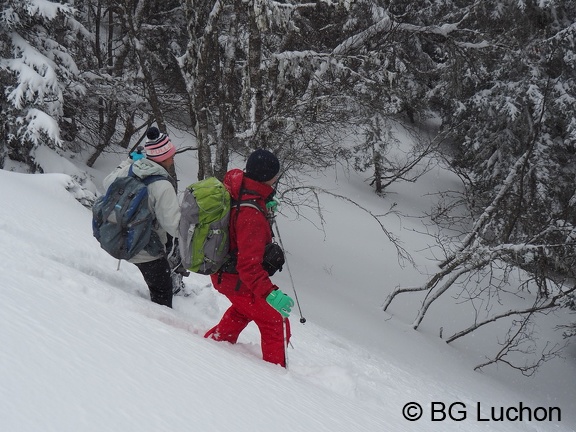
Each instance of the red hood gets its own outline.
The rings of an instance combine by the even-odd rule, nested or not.
[[[233,169],[226,173],[223,183],[233,199],[238,199],[242,189],[246,190],[241,198],[246,199],[260,199],[264,200],[271,195],[274,190],[271,186],[265,184],[251,179],[244,176],[244,172],[239,169]]]

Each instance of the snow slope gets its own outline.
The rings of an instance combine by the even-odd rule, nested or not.
[[[434,318],[418,333],[410,328],[410,300],[401,301],[392,315],[381,311],[381,303],[395,285],[421,282],[434,265],[425,254],[414,255],[419,267],[399,266],[394,249],[378,233],[366,214],[328,195],[324,199],[325,232],[285,209],[278,221],[306,324],[299,324],[297,310],[293,311],[293,349],[289,349],[289,371],[260,360],[259,333],[250,325],[236,346],[205,340],[201,335],[219,320],[228,303],[211,288],[208,277],[193,275],[185,280],[190,297],[176,297],[173,311],[151,303],[139,271],[129,263],[118,263],[101,250],[90,232],[91,211],[78,203],[71,177],[55,166],[52,174],[30,175],[0,171],[0,290],[0,432],[201,431],[276,432],[426,431],[576,431],[575,401],[576,356],[552,364],[543,372],[545,379],[528,380],[509,370],[473,372],[473,366],[483,360],[473,348],[485,341],[475,340],[450,347],[438,338]],[[329,172],[317,182],[383,211],[395,199],[403,210],[428,206],[424,190],[451,181],[439,170],[429,174],[424,186],[399,190],[375,205],[371,190],[353,175],[338,180]],[[405,247],[416,254],[423,242],[411,225],[420,222],[392,215],[385,219],[390,229],[402,234]],[[193,181],[191,156],[182,155],[177,161],[182,185]],[[121,157],[109,154],[93,172],[95,185]],[[408,421],[403,415],[403,408],[410,402],[420,403],[424,411],[420,421]],[[291,294],[290,276],[284,271],[274,277],[277,284]],[[509,408],[510,419],[494,421],[502,408]],[[452,417],[442,415],[441,406],[453,404]],[[545,420],[528,422],[528,411]],[[525,407],[521,420],[514,417],[521,404]],[[448,309],[435,311],[440,316],[454,312]],[[418,413],[414,405],[406,410],[408,415]],[[361,221],[350,228],[352,217]]]

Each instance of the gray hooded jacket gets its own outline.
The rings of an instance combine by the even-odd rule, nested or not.
[[[172,184],[168,179],[170,174],[159,164],[146,159],[142,159],[137,161],[133,162],[133,171],[136,176],[143,178],[152,175],[161,175],[167,178],[167,181],[162,180],[151,183],[148,187],[148,203],[150,208],[157,220],[155,228],[154,228],[163,244],[167,241],[167,233],[174,237],[178,237],[178,229],[181,215],[179,201],[175,190]],[[103,184],[106,190],[117,177],[127,177],[132,160],[128,159],[120,164],[115,170],[104,179]],[[132,263],[140,263],[153,261],[164,255],[154,256],[145,251],[141,251],[128,261]]]

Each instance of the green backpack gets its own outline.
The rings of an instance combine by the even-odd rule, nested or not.
[[[190,185],[185,191],[181,205],[181,219],[179,227],[180,239],[179,243],[183,266],[193,272],[207,275],[217,272],[222,265],[228,258],[229,244],[228,226],[229,222],[231,201],[230,195],[223,184],[216,177],[211,177]]]
[[[246,207],[252,207],[266,214],[265,210],[260,207],[255,200],[251,199],[232,201],[229,193],[223,184],[215,177],[211,177],[191,185],[185,190],[181,206],[181,218],[179,228],[180,239],[179,244],[182,263],[186,269],[196,273],[208,275],[215,273],[220,270],[230,273],[236,273],[236,267],[237,251],[230,251],[229,231],[230,215],[231,206]],[[277,271],[281,271],[284,263],[284,255],[281,247],[274,242],[266,246],[263,262],[263,266],[270,276]]]

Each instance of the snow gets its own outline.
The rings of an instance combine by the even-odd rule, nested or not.
[[[473,367],[495,352],[494,338],[483,332],[449,346],[438,337],[438,322],[460,329],[467,309],[452,299],[434,306],[418,332],[409,326],[421,301],[407,295],[385,314],[380,308],[387,295],[397,286],[417,285],[435,270],[420,217],[432,205],[431,191],[455,189],[455,179],[439,166],[418,182],[395,186],[379,200],[359,175],[339,169],[301,180],[349,197],[381,215],[395,202],[397,211],[382,220],[415,259],[416,267],[399,264],[395,250],[374,221],[359,208],[330,195],[321,196],[325,231],[311,210],[300,217],[282,205],[278,225],[306,324],[300,324],[297,307],[292,314],[293,337],[288,370],[261,361],[258,330],[250,325],[236,346],[203,339],[204,332],[216,323],[228,305],[226,300],[212,289],[206,276],[192,275],[184,281],[192,295],[175,297],[173,310],[150,303],[144,281],[135,266],[124,262],[120,265],[99,248],[91,233],[91,211],[76,200],[79,189],[71,186],[78,174],[69,162],[58,162],[55,153],[43,149],[39,154],[47,173],[32,175],[0,170],[0,313],[0,432],[200,431],[275,432],[437,431],[562,432],[576,431],[576,351],[569,348],[564,359],[550,360],[536,377],[529,379],[502,365],[474,373]],[[559,422],[555,410],[550,421],[528,421],[526,409],[522,421],[513,419],[490,421],[492,409],[510,408],[513,415],[521,405],[541,415],[556,406],[562,414]],[[124,156],[109,153],[98,160],[86,184],[101,187],[101,180]],[[182,153],[176,159],[181,188],[194,181],[196,163],[191,153]],[[402,414],[404,405],[418,401],[425,411],[420,421],[407,421]],[[293,293],[286,268],[273,279],[288,295]],[[453,420],[447,416],[442,422],[441,403],[452,407]]]
[[[48,0],[27,0],[26,5],[27,10],[30,15],[38,15],[46,18],[50,20],[55,19],[59,12],[63,12],[67,13],[73,9],[69,6],[52,2]]]
[[[54,118],[42,111],[34,108],[28,110],[24,124],[26,132],[22,134],[25,137],[36,143],[41,142],[42,133],[46,134],[51,141],[59,145],[60,145],[61,141],[59,133],[60,130],[57,122]]]
[[[52,61],[42,54],[22,37],[16,33],[12,33],[12,42],[20,57],[16,59],[6,60],[4,62],[9,69],[18,74],[18,85],[8,96],[8,100],[12,102],[16,108],[23,108],[26,102],[33,101],[37,99],[44,103],[44,99],[49,99],[55,93],[59,93],[56,66]]]

